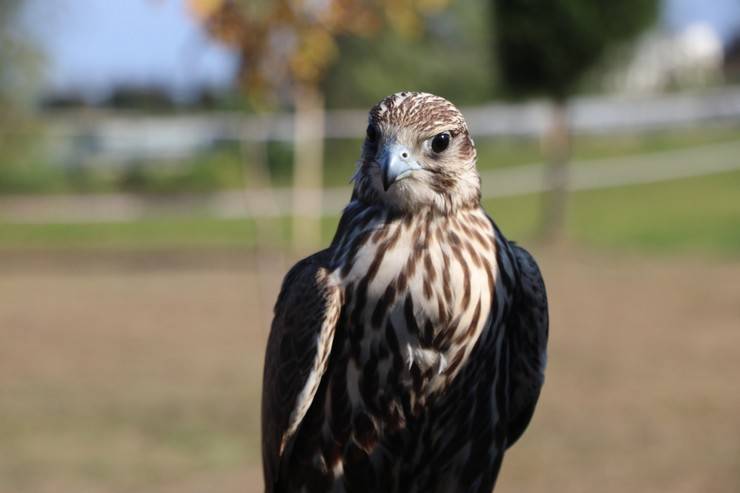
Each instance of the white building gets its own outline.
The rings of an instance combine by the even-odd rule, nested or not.
[[[637,44],[633,56],[626,65],[608,78],[607,83],[608,87],[619,92],[636,93],[651,93],[673,88],[699,87],[709,85],[722,79],[723,46],[719,34],[707,23],[696,23],[688,26],[679,32],[670,33],[655,31],[648,34]]]

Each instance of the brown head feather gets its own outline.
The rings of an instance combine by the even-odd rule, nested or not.
[[[383,99],[370,110],[368,122],[377,134],[377,139],[366,139],[355,177],[355,194],[361,200],[372,203],[378,203],[396,211],[404,213],[431,207],[443,213],[451,213],[461,208],[478,206],[480,195],[479,177],[476,168],[476,150],[464,118],[461,113],[452,103],[441,97],[426,93],[414,92],[399,92]],[[394,143],[399,143],[409,150],[421,169],[415,171],[406,179],[396,182],[386,191],[381,183],[381,171],[378,158],[384,147]],[[431,140],[440,133],[447,133],[451,136],[449,146],[444,152],[434,153],[430,147]]]

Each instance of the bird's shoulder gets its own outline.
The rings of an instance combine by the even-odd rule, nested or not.
[[[535,258],[528,250],[514,242],[510,242],[510,246],[513,257],[515,261],[518,275],[517,292],[517,297],[520,302],[525,303],[530,307],[540,311],[544,310],[545,314],[547,310],[547,297],[544,279],[539,266]]]
[[[274,310],[274,316],[266,349],[263,380],[262,409],[262,441],[263,465],[268,485],[279,478],[281,463],[289,452],[290,444],[313,400],[327,366],[342,302],[342,293],[340,288],[332,279],[329,267],[330,251],[324,250],[297,262],[285,276]]]
[[[294,264],[284,276],[274,310],[276,317],[281,314],[283,309],[290,306],[298,298],[304,298],[312,293],[306,289],[313,288],[318,288],[318,297],[324,297],[325,291],[331,287],[328,282],[328,276],[331,270],[331,249],[324,249],[300,260]]]

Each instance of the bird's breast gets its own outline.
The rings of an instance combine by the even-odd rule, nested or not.
[[[389,389],[399,392],[411,391],[416,401],[420,401],[449,384],[461,368],[483,329],[490,323],[497,275],[495,232],[482,210],[473,210],[453,216],[440,216],[429,212],[393,219],[381,214],[358,228],[350,229],[343,240],[334,275],[346,293],[341,324],[346,335],[349,361],[363,377],[378,380],[368,387],[379,393]]]

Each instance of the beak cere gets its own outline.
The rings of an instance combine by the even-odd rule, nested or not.
[[[405,147],[397,143],[393,143],[385,146],[380,157],[379,162],[381,167],[383,186],[386,192],[393,183],[410,175],[414,171],[422,168],[411,155],[411,152]]]

